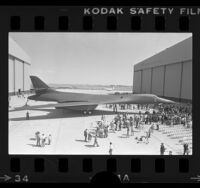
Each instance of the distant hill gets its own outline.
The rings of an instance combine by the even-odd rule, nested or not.
[[[49,84],[50,87],[53,87],[59,89],[81,89],[98,90],[111,90],[118,91],[116,90],[125,91],[132,91],[132,86],[120,85],[91,85],[87,84],[89,85],[79,84]]]

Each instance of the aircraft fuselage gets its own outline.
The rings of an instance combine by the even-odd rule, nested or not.
[[[135,104],[139,103],[139,104],[143,103],[144,104],[152,102],[152,103],[156,102],[154,97],[151,97],[155,95],[147,94],[142,94],[144,95],[138,94],[125,94],[109,95],[91,94],[79,93],[63,92],[54,90],[50,90],[47,92],[43,93],[39,95],[34,95],[29,97],[29,99],[39,101],[48,101],[61,103],[72,102],[88,102],[102,104],[122,104],[120,103],[127,104]],[[74,107],[67,107],[67,109],[71,109],[78,110],[76,109],[83,110],[93,110],[98,106],[96,105],[85,105],[87,106],[82,105],[84,106]]]

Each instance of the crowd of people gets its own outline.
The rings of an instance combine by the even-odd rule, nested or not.
[[[93,148],[94,147],[98,147],[100,146],[98,142],[98,138],[97,140],[98,137],[105,138],[109,137],[108,136],[108,128],[109,126],[103,126],[103,124],[100,124],[100,120],[98,123],[98,126],[94,134],[91,134],[93,133],[87,130],[89,129],[85,129],[84,132],[84,141],[87,142],[91,142],[93,136],[94,138]],[[113,145],[111,141],[109,144],[109,151],[108,151],[111,156],[113,152]],[[107,130],[102,132],[104,133],[101,133],[100,134],[100,129],[104,128],[103,127],[105,128],[102,130]],[[103,135],[104,134],[104,137]]]
[[[35,134],[36,144],[37,147],[45,147],[45,145],[51,145],[52,141],[52,135],[51,134],[47,135],[43,134],[45,133],[40,133],[38,130]]]
[[[153,122],[158,122],[162,124],[171,125],[181,124],[189,128],[193,125],[191,124],[192,120],[192,105],[190,104],[186,104],[182,105],[178,104],[165,104],[153,105],[155,104],[149,105],[143,105],[119,104],[121,105],[117,105],[118,110],[139,110],[139,113],[137,114],[141,115],[141,111],[145,111],[142,121],[144,121],[146,125],[147,124]],[[110,108],[113,106],[112,105],[108,107]]]
[[[191,128],[192,124],[192,109],[191,105],[179,106],[181,105],[173,105],[163,104],[161,105],[133,105],[132,109],[137,109],[139,113],[118,112],[116,116],[108,123],[106,120],[105,115],[102,115],[101,120],[97,122],[96,132],[92,134],[87,128],[84,132],[85,141],[91,141],[92,137],[94,137],[94,142],[93,146],[99,147],[99,144],[97,138],[107,138],[110,132],[114,133],[117,131],[126,130],[126,137],[134,136],[137,144],[142,143],[149,144],[149,140],[154,131],[159,131],[160,125],[164,125],[173,126],[180,124],[187,128]],[[189,148],[187,143],[183,143],[183,154],[188,156],[189,152]],[[164,143],[161,143],[160,148],[160,155],[164,155],[166,152],[166,148]],[[142,132],[145,134],[135,134],[135,132]],[[172,151],[170,149],[168,155],[172,155]],[[129,104],[126,108],[131,109]],[[124,105],[123,105],[122,109],[126,109]],[[111,151],[114,149],[111,146]]]
[[[165,123],[168,125],[174,125],[181,124],[186,127],[189,128],[191,128],[192,124],[192,106],[190,105],[181,105],[183,106],[179,105],[169,104],[167,105],[159,105],[158,108],[160,115],[161,122],[162,124]]]

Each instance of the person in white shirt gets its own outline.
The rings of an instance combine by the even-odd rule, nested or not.
[[[44,147],[45,145],[45,141],[46,139],[44,134],[42,134],[41,137],[41,146]]]
[[[48,145],[50,145],[52,141],[52,135],[50,133],[48,137],[47,136],[48,141]]]

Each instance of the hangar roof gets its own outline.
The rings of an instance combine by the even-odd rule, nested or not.
[[[192,60],[192,37],[190,37],[178,43],[173,46],[166,49],[151,57],[144,60],[145,61],[140,62],[134,66],[134,71],[154,67],[163,65],[176,63],[178,62]]]
[[[10,37],[9,38],[9,55],[13,56],[25,62],[30,64],[31,63],[31,59],[30,58],[22,48]]]

